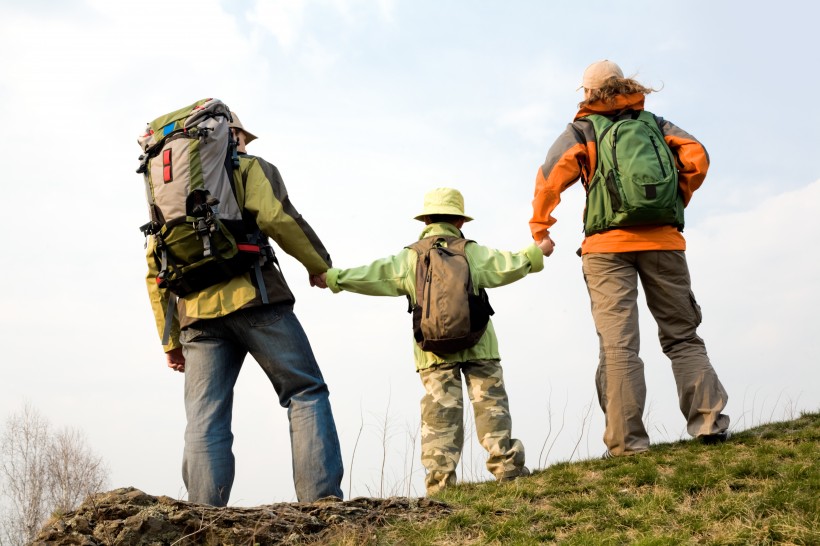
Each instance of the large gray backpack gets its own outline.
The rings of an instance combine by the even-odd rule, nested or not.
[[[231,111],[221,100],[207,98],[158,118],[148,124],[145,134],[138,139],[142,153],[138,172],[143,174],[151,221],[140,228],[145,235],[154,237],[159,274],[156,280],[160,288],[166,288],[178,296],[184,296],[255,268],[258,282],[261,282],[260,264],[273,255],[270,246],[251,219],[243,218],[243,211],[236,199],[234,184],[240,183],[238,154],[230,131]]]
[[[440,354],[451,354],[474,346],[485,332],[490,317],[494,312],[489,303],[486,291],[482,288],[476,292],[473,286],[469,265],[465,253],[465,245],[472,241],[456,236],[431,236],[406,247],[418,253],[416,276],[416,303],[408,309],[412,314],[412,321],[415,340],[422,350]]]

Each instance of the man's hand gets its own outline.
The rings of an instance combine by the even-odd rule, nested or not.
[[[541,249],[542,253],[545,257],[549,257],[553,252],[555,244],[552,240],[549,235],[547,235],[538,243],[538,247]]]
[[[318,275],[310,275],[309,277],[310,285],[313,287],[318,287],[323,289],[327,288],[326,279],[328,275],[324,272]]]
[[[184,373],[185,367],[185,358],[181,347],[170,350],[166,353],[167,365],[170,368],[176,371]]]

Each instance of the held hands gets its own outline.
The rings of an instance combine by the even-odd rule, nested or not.
[[[311,287],[318,287],[324,289],[328,288],[327,287],[326,279],[328,275],[324,272],[317,275],[309,275],[309,281]]]
[[[549,257],[553,252],[555,244],[553,240],[551,239],[549,235],[546,235],[541,241],[537,243],[538,247],[541,249],[542,253],[545,257]]]

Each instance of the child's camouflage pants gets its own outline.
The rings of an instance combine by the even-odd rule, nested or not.
[[[524,467],[525,454],[523,444],[518,440],[511,437],[511,418],[500,362],[496,360],[483,360],[461,363],[450,363],[419,371],[426,393],[421,401],[421,460],[427,471],[426,481],[427,493],[431,494],[456,482],[456,469],[461,454],[464,438],[462,375],[474,410],[477,438],[489,454],[486,465],[488,470],[499,480],[514,478],[525,472]]]

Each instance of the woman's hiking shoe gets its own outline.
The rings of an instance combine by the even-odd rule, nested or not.
[[[712,445],[726,442],[731,436],[730,432],[727,430],[720,433],[704,435],[699,436],[698,438],[702,444],[707,445]]]
[[[616,455],[612,453],[608,448],[602,455],[601,459],[605,460],[610,459],[633,456],[648,452],[648,450],[646,449],[639,451],[631,451],[625,452],[621,455]]]

